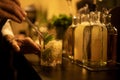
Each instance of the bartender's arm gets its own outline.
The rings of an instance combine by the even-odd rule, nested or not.
[[[26,14],[22,9],[20,6],[20,4],[19,0],[0,0],[0,21],[2,21],[4,19],[10,19],[15,21],[19,23],[23,21],[25,18]]]
[[[24,20],[25,20],[26,13],[24,12],[20,6],[20,4],[19,0],[0,0],[0,31],[1,31],[3,27],[7,20],[9,19],[14,21],[20,23]],[[39,46],[35,44],[32,40],[33,39],[27,38],[20,39],[18,38],[16,39],[14,35],[8,34],[7,35],[4,28],[3,34],[4,33],[3,37],[5,37],[10,43],[13,47],[14,50],[17,51],[23,51],[24,53],[24,48],[26,52],[26,49],[31,50],[35,50],[39,51],[41,49],[38,47]],[[33,49],[28,49],[28,48],[32,48]],[[27,45],[29,46],[24,46]],[[0,33],[1,35],[1,32]]]
[[[11,46],[12,44],[12,49],[16,52],[21,52],[25,54],[26,53],[37,53],[35,54],[40,53],[40,49],[41,49],[39,44],[36,43],[29,37],[18,35],[17,36],[15,35],[14,34],[11,27],[10,22],[8,19],[7,21],[4,25],[1,31],[4,38],[8,41]]]

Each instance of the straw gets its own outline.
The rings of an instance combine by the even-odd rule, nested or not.
[[[26,20],[31,27],[33,27],[33,28],[39,35],[43,40],[44,38],[42,32],[40,31],[36,25],[32,23],[28,17],[26,17]]]

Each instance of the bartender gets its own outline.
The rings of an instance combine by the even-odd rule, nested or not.
[[[22,8],[21,8],[19,0],[0,0],[0,31],[1,29],[0,36],[0,71],[1,75],[0,76],[0,80],[41,80],[37,75],[34,70],[30,67],[28,63],[25,59],[23,55],[25,53],[33,52],[38,53],[40,52],[40,47],[32,41],[32,39],[27,37],[21,38],[15,37],[10,28],[9,21],[10,20],[12,20],[16,22],[20,23],[25,20],[26,12],[25,14],[25,10],[24,12]]]

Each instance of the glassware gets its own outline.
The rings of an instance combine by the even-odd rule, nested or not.
[[[82,13],[81,15],[80,13],[80,24],[79,22],[75,30],[75,35],[74,48],[74,58],[77,62],[78,61],[82,62],[83,50],[83,31],[85,27],[90,25],[89,21],[87,20],[89,20],[89,16],[87,15]]]
[[[104,24],[101,24],[100,19],[100,12],[96,12],[94,14],[94,12],[92,13],[90,18],[92,22],[91,21],[89,26],[85,26],[84,30],[83,31],[83,54],[82,61],[84,66],[97,67],[105,66],[106,65],[107,57],[107,30]]]
[[[41,66],[47,66],[51,67],[49,66],[54,67],[58,64],[61,64],[62,62],[62,41],[60,40],[53,40],[51,41],[50,42],[46,44],[44,49],[42,49],[41,54],[41,64],[40,62]]]
[[[83,53],[83,31],[86,26],[90,26],[89,19],[89,11],[87,3],[86,6],[82,7],[84,8],[79,9],[78,14],[78,22],[77,26],[75,30],[75,35],[74,48],[74,57],[75,61],[82,62],[83,57],[82,59]]]
[[[117,55],[116,57],[117,51],[117,39],[118,33],[116,28],[112,25],[110,21],[111,21],[111,14],[108,14],[106,18],[106,25],[108,33],[107,38],[108,42],[107,40],[107,47],[108,45],[107,50],[107,64],[110,65],[115,65],[116,63],[116,59]]]
[[[78,23],[78,18],[75,16],[73,16],[72,21],[72,23],[67,30],[65,35],[64,46],[63,44],[64,48],[64,54],[63,52],[64,56],[66,53],[66,57],[67,57],[73,61],[74,59],[74,46],[75,34],[74,33]]]
[[[55,67],[57,64],[61,64],[62,62],[62,40],[57,40],[53,38],[55,37],[51,34],[47,32],[43,32],[40,30],[39,30],[38,26],[34,25],[26,16],[26,20],[33,29],[37,32],[39,41],[38,44],[40,44],[41,48],[41,53],[39,55],[40,61],[39,61],[41,66],[44,66],[49,67],[47,66],[51,67]]]
[[[90,12],[89,8],[88,10],[88,6],[86,3],[86,6],[85,6],[79,10],[80,22],[78,26],[75,30],[75,45],[74,49],[75,55],[74,54],[75,59],[80,64],[90,70],[90,69],[93,70],[102,69],[104,65],[105,67],[107,63],[107,29],[104,23],[101,22],[101,17],[102,13],[98,11]]]

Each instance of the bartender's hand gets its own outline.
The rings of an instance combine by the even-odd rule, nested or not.
[[[10,19],[11,19],[19,23],[23,21],[24,20],[25,20],[26,13],[24,12],[20,6],[20,4],[19,0],[0,0],[0,17],[1,21],[3,18]]]
[[[14,51],[19,52],[21,52],[25,54],[28,53],[33,53],[37,54],[40,53],[41,47],[40,49],[40,45],[39,45],[33,41],[30,37],[15,37],[17,38],[10,36],[12,35],[9,35],[5,36],[8,41],[9,41],[10,45],[12,45]]]

